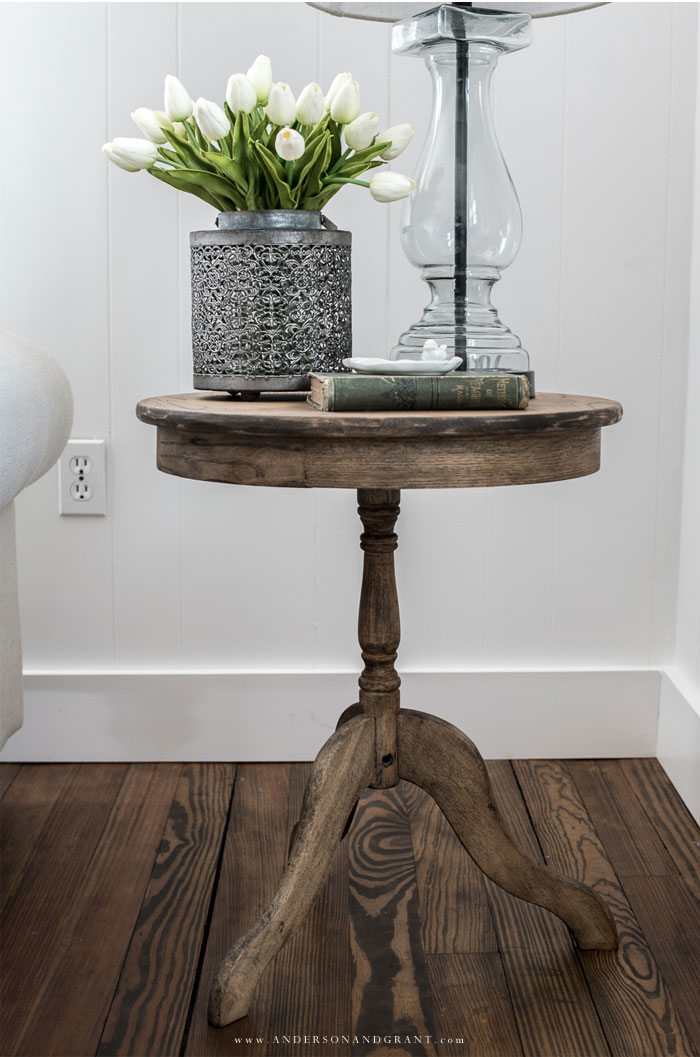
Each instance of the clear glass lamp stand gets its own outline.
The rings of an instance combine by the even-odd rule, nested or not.
[[[465,369],[524,372],[530,369],[529,357],[518,339],[500,319],[491,302],[491,291],[502,270],[514,260],[521,242],[522,222],[518,199],[495,134],[490,97],[491,81],[500,55],[527,47],[531,41],[531,19],[528,15],[494,12],[446,4],[395,24],[391,43],[395,53],[423,57],[432,78],[434,95],[431,122],[418,167],[415,191],[404,207],[401,234],[403,250],[430,287],[431,298],[420,320],[402,334],[391,358],[419,358],[426,338],[448,346],[448,354],[461,356]]]

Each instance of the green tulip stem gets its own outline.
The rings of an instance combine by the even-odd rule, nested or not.
[[[200,147],[198,141],[195,134],[190,126],[189,120],[186,119],[183,123],[186,131],[187,136],[190,141],[197,151]]]
[[[329,171],[329,174],[336,172],[343,164],[352,151],[352,148],[348,147],[345,151],[332,167]]]
[[[323,181],[324,186],[331,184],[346,184],[350,183],[367,188],[370,186],[369,182],[362,181],[357,179],[334,177],[330,176],[325,178]]]

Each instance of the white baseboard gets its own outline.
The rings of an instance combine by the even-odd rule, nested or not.
[[[687,684],[680,672],[670,667],[663,672],[661,678],[657,757],[696,820],[700,823],[700,695],[697,689]]]
[[[0,758],[5,761],[130,761],[201,760],[268,761],[312,759],[331,732],[342,709],[357,699],[357,673],[333,672],[252,673],[184,671],[180,672],[50,672],[25,674],[25,725],[9,740]],[[543,670],[472,672],[403,672],[402,706],[438,714],[465,730],[487,758],[537,758],[653,756],[656,750],[660,674],[655,670]]]

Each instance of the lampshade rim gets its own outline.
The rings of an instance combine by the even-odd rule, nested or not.
[[[418,3],[405,4],[401,3],[349,3],[317,2],[317,0],[308,0],[306,5],[336,17],[345,17],[360,20],[388,23],[396,23],[442,5],[434,4],[424,8]],[[487,2],[475,5],[477,11],[481,8],[491,13],[502,12],[508,14],[526,14],[535,19],[576,13],[586,10],[608,5],[609,0],[568,4],[563,7],[555,3],[517,3],[513,5],[492,3]],[[384,14],[367,12],[368,8],[384,9]],[[387,13],[389,9],[400,10],[400,14],[394,16]]]

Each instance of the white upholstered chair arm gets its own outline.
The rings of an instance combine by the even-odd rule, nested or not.
[[[64,447],[72,426],[73,404],[69,383],[62,369],[55,359],[16,335],[0,331],[0,511],[23,489],[40,477],[54,464]]]
[[[15,498],[21,490],[44,474],[58,458],[68,438],[72,424],[73,404],[69,383],[56,360],[16,335],[0,331],[0,746],[21,726],[23,717],[22,666],[15,545]]]

